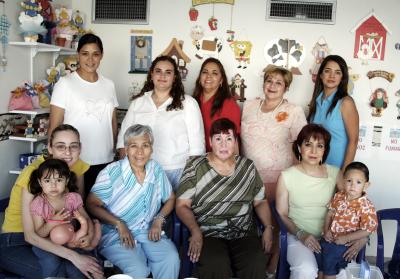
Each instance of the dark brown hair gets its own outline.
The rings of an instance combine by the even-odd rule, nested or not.
[[[75,173],[70,170],[66,162],[62,160],[58,159],[54,159],[50,158],[45,160],[44,162],[40,164],[38,168],[31,173],[29,184],[29,190],[33,195],[37,195],[42,193],[42,188],[39,181],[42,177],[48,178],[52,176],[57,173],[60,177],[64,177],[67,181],[66,189],[70,192],[75,192],[79,189],[76,184],[76,177]]]
[[[229,86],[227,78],[226,73],[222,64],[218,59],[210,57],[205,60],[202,65],[198,76],[196,80],[195,87],[193,95],[201,107],[200,99],[200,95],[201,96],[203,92],[203,88],[200,82],[200,78],[205,66],[210,63],[215,63],[218,67],[221,73],[222,81],[221,85],[218,89],[215,95],[213,103],[211,108],[211,112],[210,116],[213,117],[216,113],[222,109],[223,104],[226,99],[232,98],[232,95]]]
[[[369,170],[367,166],[361,162],[359,162],[355,161],[347,165],[344,171],[344,177],[349,171],[354,170],[358,170],[362,172],[363,172],[364,175],[367,182],[369,181]]]
[[[169,62],[173,65],[174,71],[174,79],[170,93],[170,95],[172,98],[172,103],[167,106],[167,111],[176,110],[182,110],[183,106],[182,102],[185,98],[184,88],[178,68],[176,63],[174,59],[169,56],[158,56],[152,63],[147,75],[147,78],[144,85],[139,94],[135,95],[131,98],[132,101],[144,95],[145,93],[154,89],[154,84],[151,76],[158,62],[165,61]]]
[[[210,137],[212,138],[214,134],[219,134],[223,133],[224,134],[228,134],[230,129],[231,129],[236,140],[238,136],[237,131],[237,129],[234,123],[230,120],[226,118],[221,118],[219,119],[214,121],[211,126],[210,131]]]
[[[79,40],[77,50],[78,53],[84,45],[93,43],[97,45],[100,50],[101,53],[103,53],[103,45],[101,40],[98,36],[91,33],[90,33],[83,35]]]
[[[299,133],[297,139],[293,142],[292,149],[296,157],[297,158],[301,158],[301,154],[299,150],[299,149],[304,141],[308,141],[312,138],[319,140],[323,139],[325,147],[322,162],[323,163],[325,162],[330,150],[330,144],[331,136],[330,134],[325,128],[318,124],[309,124],[305,126],[304,126],[300,132]]]
[[[349,95],[348,94],[348,82],[349,80],[348,67],[345,61],[341,56],[335,55],[330,55],[325,58],[321,64],[317,74],[313,93],[312,98],[309,105],[309,114],[306,121],[310,122],[313,118],[316,112],[316,100],[319,95],[323,91],[324,87],[321,77],[320,77],[324,70],[328,62],[332,61],[338,64],[341,70],[342,74],[342,78],[340,83],[338,86],[337,91],[327,112],[326,116],[333,111],[338,101]]]

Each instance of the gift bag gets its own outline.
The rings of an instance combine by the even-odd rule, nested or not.
[[[13,91],[11,91],[11,94],[8,107],[9,110],[32,110],[33,108],[31,97],[26,94],[26,89],[23,87],[18,87]]]
[[[31,99],[32,105],[34,109],[40,109],[41,107],[39,103],[39,98],[38,94],[35,90],[31,84],[27,83],[25,83],[26,93]]]

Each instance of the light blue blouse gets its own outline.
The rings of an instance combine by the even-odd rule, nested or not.
[[[323,100],[323,93],[322,91],[316,100],[316,112],[314,116],[311,120],[311,123],[320,124],[331,133],[330,151],[327,158],[326,163],[341,168],[344,162],[345,154],[348,142],[348,138],[343,119],[341,113],[341,106],[343,99],[339,100],[333,110],[328,115],[326,115],[336,93],[331,94],[327,99]]]
[[[104,204],[106,209],[125,223],[132,233],[134,237],[138,234],[148,230],[152,224],[154,216],[159,212],[161,205],[167,201],[172,192],[172,188],[160,164],[153,160],[149,160],[146,164],[146,174],[143,185],[139,184],[132,170],[127,157],[123,159],[110,164],[99,173],[95,184],[91,190]],[[102,237],[99,245],[106,246],[119,242],[119,235],[115,227],[107,224],[102,224]]]

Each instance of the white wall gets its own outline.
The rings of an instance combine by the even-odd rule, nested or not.
[[[236,31],[235,38],[241,40],[250,40],[253,44],[250,66],[245,70],[238,71],[232,52],[225,40],[220,57],[230,78],[238,72],[246,79],[246,98],[251,99],[262,95],[262,70],[266,65],[263,53],[265,44],[275,38],[287,38],[299,40],[305,46],[307,55],[299,70],[304,74],[295,77],[290,90],[287,94],[289,100],[306,108],[310,98],[313,86],[308,72],[313,63],[312,49],[316,41],[323,35],[333,53],[343,56],[351,67],[353,73],[358,73],[361,77],[355,84],[354,96],[362,122],[371,122],[399,126],[400,121],[396,120],[397,113],[393,103],[396,99],[392,93],[400,88],[400,51],[394,50],[394,44],[400,41],[400,26],[398,22],[398,12],[400,8],[400,2],[396,0],[377,1],[373,0],[337,0],[336,25],[306,24],[265,21],[266,0],[236,0],[233,9],[232,29]],[[197,6],[199,13],[198,22],[190,22],[188,13],[192,1],[170,0],[150,0],[150,25],[91,24],[92,1],[72,0],[63,2],[86,14],[88,27],[103,39],[105,52],[100,71],[115,82],[119,101],[122,108],[128,108],[128,89],[133,81],[143,82],[145,74],[128,74],[130,67],[130,29],[153,29],[153,59],[163,51],[174,37],[185,42],[183,49],[192,61],[188,65],[189,72],[185,86],[187,93],[191,94],[202,61],[195,57],[195,50],[190,37],[190,29],[195,23],[204,27],[206,36],[218,36],[225,39],[231,16],[231,5],[216,4],[214,14],[219,21],[218,30],[211,32],[206,22],[212,14],[212,5]],[[360,61],[353,58],[354,36],[350,31],[360,20],[373,10],[391,31],[392,35],[388,34],[384,61],[372,61],[366,66],[362,66]],[[395,185],[400,182],[399,163],[377,157],[376,150],[372,150],[370,158],[365,160],[371,171],[371,187],[368,193],[378,209],[394,207],[399,207],[400,188]],[[372,119],[367,104],[371,89],[365,74],[370,70],[385,70],[396,73],[397,77],[390,86],[390,103],[382,118]],[[28,76],[25,53],[18,48],[9,46],[8,51],[9,65],[6,73],[0,72],[0,89],[2,93],[0,100],[0,113],[5,112],[8,101],[9,92]],[[22,40],[17,32],[18,25],[14,17],[20,10],[18,0],[7,0],[6,12],[12,22],[11,40]],[[3,143],[0,147],[0,170],[8,169],[10,164],[9,159],[2,155],[7,151],[8,157],[20,153],[15,143],[7,144]],[[0,196],[7,192],[7,187],[11,187],[9,175],[5,171],[0,173]],[[373,243],[368,253],[375,254],[375,243]],[[392,239],[394,234],[393,226],[389,231]]]

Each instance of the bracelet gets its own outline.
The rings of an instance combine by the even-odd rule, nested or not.
[[[305,233],[305,231],[301,229],[297,229],[295,233],[295,237],[297,241],[298,240],[300,241],[301,236]]]
[[[162,220],[162,224],[165,224],[166,223],[166,219],[164,215],[160,213],[158,213],[158,214],[154,216],[153,220],[160,219]]]
[[[265,225],[264,224],[264,228],[270,228],[272,231],[275,227],[273,225],[269,224]]]
[[[116,224],[115,226],[114,224],[115,230],[119,231],[118,230],[119,225],[123,222],[120,220],[118,220]]]

